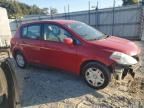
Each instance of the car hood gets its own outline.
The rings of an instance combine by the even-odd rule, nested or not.
[[[90,41],[90,43],[94,44],[102,48],[104,48],[104,50],[117,51],[127,54],[131,56],[138,55],[140,53],[140,49],[138,47],[134,42],[121,38],[120,38],[113,36],[109,36],[108,38],[94,41]]]

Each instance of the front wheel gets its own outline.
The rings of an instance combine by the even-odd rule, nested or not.
[[[21,68],[25,68],[26,66],[26,60],[22,53],[18,52],[15,54],[15,59],[17,66]]]
[[[96,62],[92,62],[87,64],[83,67],[83,75],[86,82],[89,86],[98,90],[98,89],[102,89],[106,87],[109,83],[111,79],[111,74],[108,68],[102,64]]]

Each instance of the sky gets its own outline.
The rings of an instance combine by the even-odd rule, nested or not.
[[[111,7],[113,6],[113,2],[114,0],[20,0],[18,1],[25,3],[29,5],[34,5],[34,4],[40,7],[41,8],[51,8],[49,7],[57,8],[58,12],[60,13],[64,13],[64,7],[65,5],[65,10],[68,11],[68,5],[69,3],[69,8],[70,12],[80,11],[84,10],[88,10],[88,2],[90,1],[91,7],[91,8],[97,5],[97,1],[98,1],[98,4],[99,8],[106,8]],[[121,6],[122,4],[122,0],[116,0],[114,1],[116,1],[116,5],[115,3],[116,6]]]

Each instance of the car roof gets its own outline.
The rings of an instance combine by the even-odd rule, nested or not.
[[[39,23],[44,23],[49,22],[58,23],[63,25],[66,24],[70,24],[75,22],[79,22],[78,21],[72,20],[42,20],[38,21],[34,21],[22,23],[22,25],[30,24]]]

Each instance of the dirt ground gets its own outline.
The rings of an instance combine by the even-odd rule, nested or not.
[[[57,70],[39,68],[34,66],[31,66],[25,69],[21,69],[15,66],[15,62],[14,65],[17,76],[18,82],[20,86],[21,97],[22,101],[22,107],[27,108],[144,108],[144,55],[144,42],[136,42],[141,48],[142,50],[141,55],[142,65],[138,71],[136,73],[136,78],[129,83],[131,79],[129,75],[123,82],[119,82],[114,80],[109,84],[109,86],[102,90],[97,91],[87,86],[81,77],[75,76],[68,73]]]

